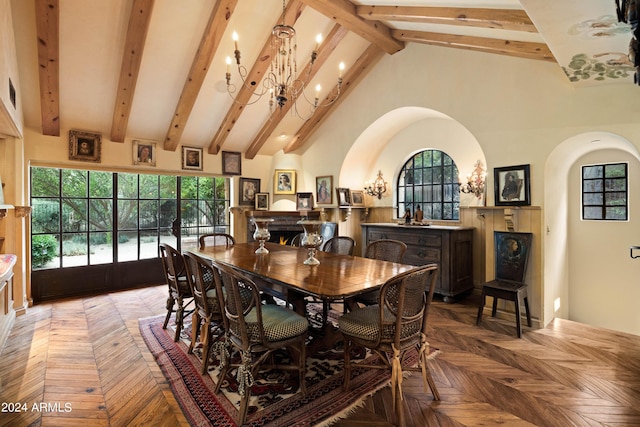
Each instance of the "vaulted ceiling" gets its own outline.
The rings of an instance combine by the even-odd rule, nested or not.
[[[73,128],[103,133],[103,138],[118,144],[130,138],[156,141],[161,149],[175,151],[180,145],[203,147],[210,155],[225,151],[242,151],[247,158],[303,149],[310,135],[382,57],[402,51],[408,43],[419,43],[557,63],[567,74],[568,85],[619,83],[632,85],[633,68],[626,57],[630,34],[628,25],[616,22],[614,1],[593,0],[461,0],[419,0],[392,3],[380,0],[287,0],[283,21],[296,27],[298,75],[311,88],[321,82],[320,104],[332,104],[314,111],[301,99],[293,109],[290,101],[283,110],[269,108],[267,96],[256,100],[243,85],[234,65],[231,69],[231,80],[237,89],[233,97],[227,94],[225,57],[233,55],[232,31],[236,31],[247,82],[259,83],[270,64],[269,38],[273,25],[282,22],[283,3],[278,0],[32,0],[12,0],[25,124],[45,135],[59,136],[62,130]],[[340,94],[335,103],[339,62],[346,63]],[[312,68],[309,63],[318,32],[324,36]]]

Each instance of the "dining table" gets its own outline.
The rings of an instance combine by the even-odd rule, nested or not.
[[[305,298],[309,296],[327,303],[342,301],[357,295],[378,289],[390,278],[417,267],[410,265],[354,256],[317,251],[315,255],[320,264],[307,266],[304,262],[308,257],[308,250],[304,247],[296,247],[267,242],[264,247],[270,252],[262,254],[255,253],[259,246],[255,241],[247,243],[237,243],[230,247],[220,246],[208,246],[203,249],[193,250],[197,255],[235,268],[257,279],[256,283],[265,293],[290,303],[299,314],[307,316]],[[322,333],[326,336],[325,344],[329,345],[329,335],[335,335],[328,321]]]
[[[223,246],[209,246],[194,252],[206,259],[210,259],[230,266],[257,277],[269,284],[274,295],[286,297],[292,293],[315,297],[324,301],[340,300],[377,289],[388,279],[396,275],[416,267],[415,266],[360,257],[317,251],[315,256],[319,261],[319,265],[307,265],[303,263],[308,257],[307,248],[290,246],[267,242],[265,246],[270,253],[256,254],[258,243],[250,242],[236,244],[228,248]]]

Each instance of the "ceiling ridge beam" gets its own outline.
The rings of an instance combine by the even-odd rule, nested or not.
[[[41,109],[42,134],[52,136],[60,136],[60,102],[59,61],[60,57],[59,44],[59,16],[60,12],[58,0],[36,0],[35,5],[36,14],[37,46],[39,70],[39,82]]]
[[[319,47],[317,51],[317,57],[313,66],[310,60],[299,75],[299,79],[305,87],[313,78],[317,72],[323,65],[344,37],[348,34],[348,30],[337,23],[327,36],[325,40]],[[275,108],[268,119],[259,131],[246,151],[244,156],[248,159],[253,159],[266,142],[278,125],[293,106],[295,100],[290,100],[281,108]]]
[[[111,136],[111,141],[118,142],[124,142],[139,72],[154,4],[154,0],[134,0],[132,4],[124,49],[112,123]]]
[[[302,147],[313,133],[339,104],[344,100],[348,92],[371,70],[373,65],[384,56],[385,52],[376,45],[372,43],[363,53],[344,75],[342,86],[339,92],[337,84],[321,104],[331,104],[330,106],[316,109],[312,117],[303,124],[301,128],[297,131],[296,135],[284,149],[284,153],[289,153]]]
[[[537,33],[537,29],[525,11],[517,9],[464,8],[454,7],[423,7],[401,6],[357,6],[357,13],[362,19],[380,21],[396,21],[476,27],[530,32]]]
[[[459,35],[403,30],[394,30],[392,33],[394,37],[407,42],[413,42],[438,46],[463,49],[524,58],[552,62],[556,62],[555,58],[547,45],[543,43],[528,42]]]
[[[227,138],[252,97],[254,89],[257,85],[249,87],[247,84],[242,84],[233,102],[208,147],[208,154],[218,154]],[[266,40],[255,62],[246,77],[244,82],[260,82],[264,77],[272,62],[271,51],[271,34]],[[286,24],[293,26],[300,16],[305,7],[300,1],[292,0],[287,5],[284,12],[284,17],[280,16],[274,25],[280,24],[282,22],[289,22],[292,24]]]
[[[332,19],[342,26],[357,34],[377,46],[388,54],[393,54],[401,50],[405,47],[403,42],[395,39],[391,36],[391,29],[380,22],[371,22],[365,20],[357,14],[355,5],[348,0],[301,0],[305,3],[322,14]]]
[[[238,0],[218,0],[215,5],[210,16],[208,23],[193,61],[181,94],[164,142],[164,149],[175,152],[188,120],[220,42],[236,6]]]

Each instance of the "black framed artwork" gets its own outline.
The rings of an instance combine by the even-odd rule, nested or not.
[[[239,178],[240,189],[239,187],[240,193],[239,204],[249,206],[255,206],[256,200],[256,194],[260,193],[260,179],[248,178]]]
[[[530,164],[522,165],[506,167],[494,168],[494,180],[495,206],[528,206],[531,204],[530,197]]]
[[[241,166],[241,152],[234,152],[222,151],[222,173],[225,175],[241,175],[242,171]]]

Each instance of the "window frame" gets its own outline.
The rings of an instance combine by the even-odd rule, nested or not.
[[[582,165],[580,169],[580,182],[581,220],[586,221],[609,221],[622,222],[629,221],[629,162],[611,162],[609,163],[601,163]],[[607,169],[615,170],[613,169],[622,165],[624,171],[623,176],[607,176]],[[587,169],[595,169],[602,168],[602,175],[593,177],[589,176]],[[609,215],[609,212],[614,212],[619,209],[624,209],[624,214],[622,218],[618,218]],[[617,187],[614,182],[619,182],[624,180],[624,191]],[[616,203],[621,199],[613,197],[617,194],[624,194],[623,203]],[[600,212],[599,217],[595,217],[594,214],[599,208]],[[601,202],[596,201],[601,198]]]
[[[414,154],[401,166],[396,182],[397,206],[397,217],[402,218],[407,207],[411,210],[412,216],[415,211],[416,206],[420,205],[424,215],[424,220],[451,221],[460,221],[460,195],[459,170],[453,158],[443,151],[435,149],[425,149]],[[413,176],[412,181],[408,182],[409,170]]]

